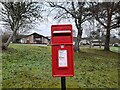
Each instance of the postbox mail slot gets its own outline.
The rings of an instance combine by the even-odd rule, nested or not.
[[[69,30],[65,31],[53,31],[53,33],[71,33],[71,31],[67,31]]]
[[[61,31],[60,30],[58,31],[53,31],[52,35],[53,37],[52,36],[53,40],[52,38],[52,43],[55,43],[53,44],[57,43],[61,44],[59,43],[63,44],[68,43],[72,43],[72,39],[71,35],[72,37],[72,32],[69,30],[67,30],[63,31],[65,30]]]
[[[53,37],[56,36],[71,36],[71,31],[54,31],[53,33]]]

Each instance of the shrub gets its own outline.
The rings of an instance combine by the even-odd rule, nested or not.
[[[2,43],[6,43],[10,35],[8,32],[4,32],[2,35]]]

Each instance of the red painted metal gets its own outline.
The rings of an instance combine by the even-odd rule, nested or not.
[[[74,76],[74,60],[73,56],[74,58],[73,45],[73,38],[72,29],[72,25],[68,24],[64,24],[66,25],[52,25],[51,28],[51,37],[52,53],[52,76],[64,77],[69,76]],[[63,51],[67,53],[67,55],[66,53],[67,59],[65,59],[67,62],[67,64],[63,63],[66,64],[62,66],[62,64],[60,64],[60,60],[65,60],[63,59],[57,59],[60,58],[65,58],[65,55],[64,57],[60,56],[59,51],[62,53],[63,53]]]

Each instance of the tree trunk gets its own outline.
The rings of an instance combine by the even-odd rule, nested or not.
[[[101,39],[99,35],[99,48],[103,47],[102,46]]]
[[[105,51],[109,51],[111,49],[109,49],[110,37],[110,28],[108,26],[105,39],[105,44],[104,49]]]
[[[92,37],[91,36],[89,41],[90,43],[89,48],[92,48]]]
[[[102,44],[100,40],[99,42],[99,46],[100,44],[99,48],[102,48]]]
[[[2,45],[2,49],[5,50],[7,49],[14,36],[16,34],[16,30],[15,29],[8,39],[7,42]]]
[[[82,35],[82,30],[81,23],[82,25],[81,20],[81,16],[79,19],[75,19],[75,23],[78,31],[77,39],[75,40],[74,51],[76,52],[80,52],[80,48],[79,45]]]
[[[105,42],[104,50],[106,51],[109,51],[110,49],[109,50],[110,37],[110,28],[112,15],[112,12],[110,12],[110,9],[107,9],[108,20],[107,21],[107,29],[106,27],[107,30],[106,35],[105,39],[106,37]]]
[[[74,51],[76,52],[80,52],[79,44],[80,42],[81,36],[79,35],[77,35],[77,39],[75,40]]]
[[[17,38],[16,40],[17,35],[16,33],[13,37],[13,41],[12,39],[13,43],[17,43]]]
[[[81,40],[82,34],[82,28],[79,28],[78,31],[77,39],[75,40],[74,51],[76,52],[80,52],[80,49],[79,44]]]

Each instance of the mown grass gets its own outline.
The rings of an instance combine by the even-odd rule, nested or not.
[[[0,90],[2,89],[2,48],[1,50],[2,42],[1,38],[2,39],[0,34]]]
[[[110,50],[114,52],[120,53],[120,47],[110,47]]]
[[[7,51],[3,51],[2,60],[2,77],[3,75],[2,82],[3,88],[59,88],[61,87],[60,82],[60,77],[52,77],[51,70],[51,48],[49,47],[40,46],[20,45],[11,45],[9,50]],[[66,80],[67,88],[118,88],[118,70],[117,72],[118,67],[117,62],[118,64],[118,53],[110,52],[103,51],[102,49],[96,49],[82,48],[80,53],[74,53],[75,63],[75,76],[73,77],[67,77]]]

